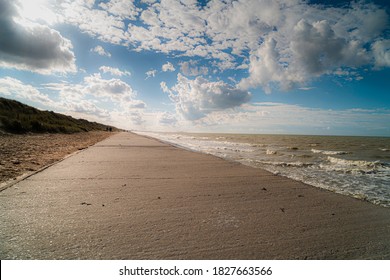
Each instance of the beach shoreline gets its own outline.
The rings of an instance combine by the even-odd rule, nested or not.
[[[390,208],[390,192],[388,188],[390,175],[390,159],[388,151],[390,139],[375,137],[368,138],[364,137],[345,137],[293,135],[234,134],[186,133],[162,133],[140,132],[140,135],[153,137],[164,142],[186,150],[208,154],[227,160],[240,163],[251,167],[266,170],[273,174],[286,177],[316,187],[372,203],[384,207]]]
[[[119,133],[58,163],[2,192],[0,196],[0,218],[5,226],[0,231],[3,237],[0,243],[0,258],[5,259],[267,259],[390,259],[390,220],[389,209],[313,187],[281,176],[216,157],[179,148],[148,137],[127,133]]]

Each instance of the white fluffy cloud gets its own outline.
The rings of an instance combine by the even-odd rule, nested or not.
[[[162,71],[165,72],[172,72],[176,70],[173,65],[172,63],[168,62],[162,66]]]
[[[380,40],[382,41],[378,41],[373,44],[373,50],[375,61],[375,66],[379,68],[384,67],[390,67],[390,40]]]
[[[85,85],[84,89],[85,93],[101,97],[108,97],[113,100],[118,100],[126,99],[130,100],[136,95],[131,87],[126,83],[119,79],[103,79],[100,74],[94,74],[83,79]]]
[[[91,97],[97,97],[100,103],[110,106],[114,103],[116,108],[120,108],[125,111],[142,109],[146,108],[146,104],[143,101],[136,98],[137,94],[130,85],[123,81],[115,78],[111,79],[103,79],[99,73],[95,73],[95,74],[85,77],[82,83],[78,84],[60,83],[45,84],[46,89],[59,92],[59,93],[63,101],[73,105],[68,107],[79,106],[76,104],[81,104],[81,105],[92,102]]]
[[[150,70],[145,73],[147,77],[144,79],[152,78],[150,77],[155,77],[157,73],[157,70],[153,69]]]
[[[341,69],[355,69],[361,66],[370,64],[381,51],[377,52],[375,50],[381,49],[379,35],[386,27],[388,17],[385,11],[371,4],[355,3],[348,9],[325,8],[316,6],[300,5],[294,6],[290,12],[281,10],[286,17],[277,32],[266,35],[263,43],[251,52],[249,68],[249,77],[242,80],[240,84],[240,88],[248,88],[262,86],[266,92],[270,92],[272,83],[278,84],[283,89],[288,89],[297,84],[301,84],[324,74],[339,74]],[[343,73],[352,73],[352,79],[355,72],[347,70]],[[300,10],[305,19],[297,15]],[[358,16],[365,16],[364,20]],[[373,48],[369,47],[371,43]]]
[[[168,87],[165,81],[161,81],[163,82],[160,82],[160,87],[164,93],[171,93],[171,91]]]
[[[94,52],[102,56],[104,56],[111,57],[111,53],[107,52],[102,46],[99,45],[94,48],[90,49],[91,52]]]
[[[217,82],[211,82],[201,77],[197,77],[195,80],[191,80],[178,73],[177,84],[172,88],[170,96],[171,100],[176,104],[176,112],[188,120],[196,120],[202,118],[212,112],[237,107],[249,101],[252,95],[249,92],[235,88],[221,81]]]
[[[50,108],[60,112],[75,113],[75,116],[85,117],[86,116],[93,120],[100,121],[107,121],[110,115],[109,111],[96,105],[95,103],[90,100],[84,99],[82,94],[78,94],[81,92],[73,92],[60,101],[55,101],[46,94],[41,92],[40,90],[31,85],[23,83],[22,81],[10,77],[0,78],[0,95],[10,98],[22,101],[28,100],[41,106]],[[50,88],[67,91],[67,89],[62,87],[62,85],[51,85]],[[70,85],[68,85],[68,89],[70,89]]]
[[[93,102],[89,100],[82,99],[77,102],[74,102],[65,100],[61,103],[62,107],[61,110],[65,110],[68,112],[77,114],[75,115],[77,116],[81,116],[89,118],[89,119],[98,121],[102,122],[106,122],[110,120],[110,114],[109,110],[102,108],[98,106]]]
[[[86,0],[60,0],[58,9],[62,12],[63,22],[74,25],[90,35],[96,37],[102,41],[116,44],[120,44],[124,42],[125,36],[124,30],[125,26],[123,15],[117,10],[118,6],[116,1],[111,1],[107,3],[102,7],[98,8],[94,7],[94,1]]]
[[[272,81],[282,82],[286,81],[286,71],[284,67],[278,63],[280,56],[276,48],[276,41],[273,39],[269,39],[262,44],[261,48],[258,49],[256,53],[254,53],[250,56],[249,77],[244,79],[239,83],[239,87],[244,89],[257,87],[258,85],[262,85],[267,93],[272,92],[269,83]]]
[[[231,69],[249,69],[249,76],[240,82],[240,88],[261,87],[270,92],[274,84],[286,90],[297,84],[304,83],[325,74],[333,74],[341,68],[350,73],[349,69],[364,66],[380,68],[387,67],[388,44],[384,37],[388,28],[389,18],[386,10],[372,3],[367,3],[363,1],[351,2],[348,6],[336,7],[329,5],[313,5],[301,0],[284,0],[272,1],[266,0],[208,1],[206,6],[200,7],[195,0],[180,1],[172,0],[153,1],[149,0],[140,1],[148,5],[135,5],[135,1],[114,0],[106,1],[94,6],[88,0],[61,0],[61,6],[64,22],[76,25],[83,31],[104,41],[127,46],[137,51],[150,50],[195,58],[203,58],[220,71]],[[185,62],[181,66],[182,74],[189,76],[206,75],[211,69]],[[172,71],[172,66],[165,64],[162,71]]]
[[[109,13],[124,19],[136,20],[138,14],[139,14],[140,9],[135,7],[134,2],[133,0],[112,0],[105,3],[105,2],[100,3],[99,6],[100,7],[105,10]]]
[[[98,69],[104,73],[110,73],[112,75],[121,77],[122,76],[129,76],[132,74],[128,71],[123,71],[117,68],[106,66],[102,66]]]
[[[9,77],[0,78],[0,94],[6,97],[11,98],[15,98],[13,97],[29,100],[33,102],[39,103],[46,106],[53,106],[54,102],[46,95],[42,93],[37,89],[33,86],[24,84],[23,82],[17,79]]]
[[[84,78],[84,83],[80,85],[71,86],[70,90],[74,89],[80,92],[84,95],[88,95],[97,97],[101,100],[106,100],[117,103],[121,108],[125,110],[134,109],[142,109],[146,108],[146,104],[142,101],[137,99],[136,98],[137,93],[133,90],[131,86],[125,82],[119,79],[103,79],[100,74],[94,74]]]
[[[59,32],[44,25],[38,24],[33,24],[29,22],[19,20],[19,16],[17,8],[18,3],[14,1],[0,0],[0,24],[1,28],[0,43],[0,67],[14,68],[21,70],[27,70],[44,74],[51,74],[56,72],[63,73],[76,71],[74,51],[72,51],[73,47],[70,41],[63,37]]]

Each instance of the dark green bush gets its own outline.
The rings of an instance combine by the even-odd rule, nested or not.
[[[7,126],[5,127],[7,131],[11,132],[12,133],[21,134],[27,132],[27,129],[23,126],[21,122],[17,120],[12,120],[14,121],[9,122]]]
[[[36,120],[32,120],[34,121],[30,121],[31,129],[32,132],[41,133],[45,132],[45,128],[41,123]]]

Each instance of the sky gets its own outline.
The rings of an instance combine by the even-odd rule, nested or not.
[[[386,0],[365,1],[287,0],[52,0],[0,0],[0,96],[16,100],[38,108],[112,125],[123,129],[143,131],[166,131],[289,134],[344,135],[390,136],[390,2]]]

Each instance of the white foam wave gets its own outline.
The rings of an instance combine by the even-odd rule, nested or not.
[[[326,155],[340,155],[349,154],[348,152],[342,151],[331,151],[321,150],[315,149],[311,149],[311,152],[314,153],[318,153]]]
[[[268,155],[276,155],[277,153],[277,151],[272,150],[268,150],[267,148],[266,153]]]
[[[353,160],[349,160],[332,157],[329,156],[327,160],[334,164],[344,166],[352,166],[366,168],[374,168],[382,166],[382,164],[378,161],[373,161]]]
[[[257,161],[258,163],[262,163],[262,164],[275,166],[286,167],[296,167],[300,168],[312,166],[314,165],[311,163],[296,162],[281,162],[263,161]]]
[[[327,161],[331,164],[325,164],[327,163],[320,164],[320,167],[328,171],[337,171],[346,173],[361,174],[374,174],[378,172],[386,172],[390,171],[390,168],[385,165],[379,161],[373,161],[353,160],[349,160],[332,157],[328,156]]]

